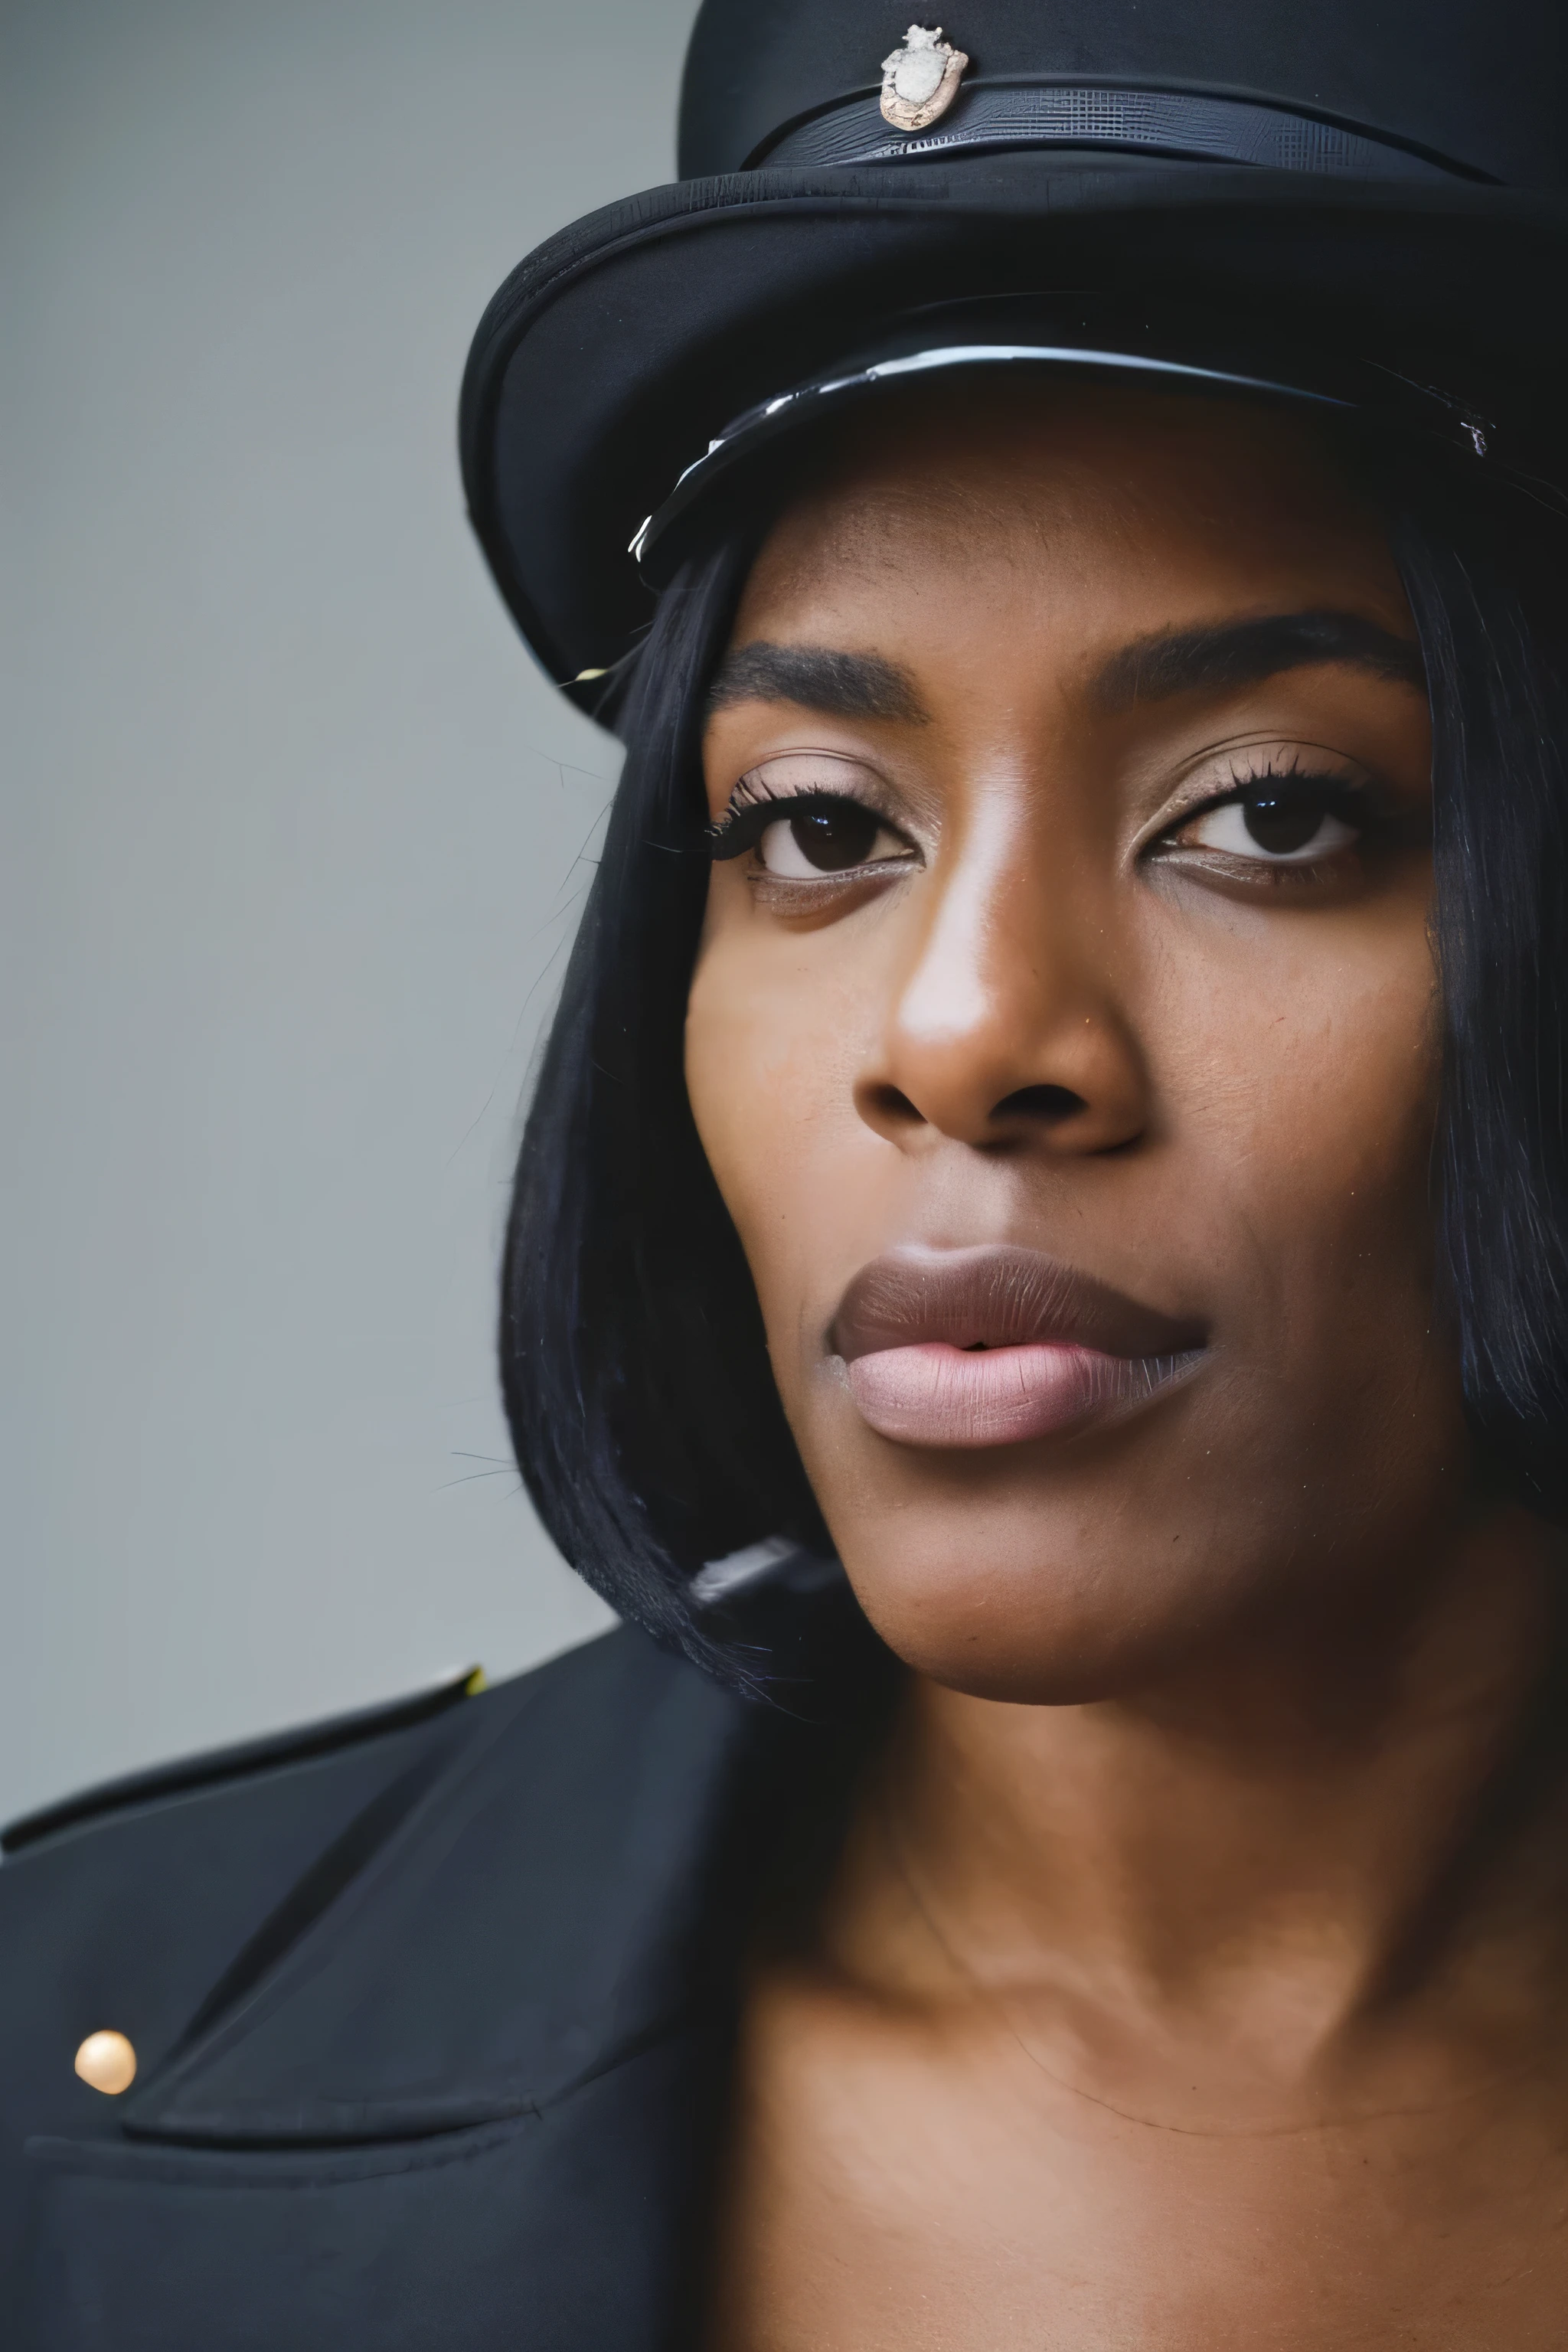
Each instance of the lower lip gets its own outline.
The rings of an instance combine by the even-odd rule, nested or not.
[[[1196,1360],[1197,1350],[1160,1358],[1123,1359],[1072,1345],[1029,1344],[973,1351],[932,1342],[878,1351],[857,1358],[845,1367],[852,1397],[864,1420],[880,1435],[905,1444],[947,1448],[979,1448],[1020,1444],[1076,1423],[1104,1409],[1149,1399]]]

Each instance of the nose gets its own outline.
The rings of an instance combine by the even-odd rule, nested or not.
[[[1113,914],[1102,869],[1093,858],[1054,857],[1030,846],[1019,824],[997,815],[975,827],[945,877],[937,871],[910,900],[912,945],[892,986],[886,1017],[856,1085],[857,1108],[868,1126],[902,1146],[934,1133],[991,1152],[1042,1145],[1054,1155],[1085,1156],[1124,1149],[1145,1134],[1149,1118],[1149,1082],[1144,1058],[1112,975]]]

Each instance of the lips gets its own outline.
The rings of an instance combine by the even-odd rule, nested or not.
[[[870,1428],[898,1443],[933,1447],[984,1447],[1021,1443],[1079,1423],[1103,1411],[1148,1400],[1190,1369],[1203,1350],[1204,1333],[1038,1253],[1006,1244],[952,1250],[906,1249],[891,1252],[865,1266],[847,1289],[831,1330],[832,1349],[844,1362],[853,1401]]]

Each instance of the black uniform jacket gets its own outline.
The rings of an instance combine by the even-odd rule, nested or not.
[[[787,1711],[742,1698],[626,1628],[481,1696],[449,1693],[131,1781],[16,1827],[0,1880],[0,2340],[14,2352],[633,2352],[691,2341],[692,2251],[719,2135],[738,1959],[756,1873],[810,1769],[808,1728]],[[127,2034],[139,2058],[132,2087],[110,2097],[76,2079],[72,2058],[86,2034],[103,2027]]]

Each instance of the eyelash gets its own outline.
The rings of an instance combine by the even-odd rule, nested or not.
[[[702,828],[700,846],[708,856],[717,861],[728,861],[756,848],[765,832],[783,816],[832,812],[846,807],[876,818],[890,831],[900,831],[868,803],[855,795],[816,789],[799,793],[778,793],[749,776],[741,779],[722,816]]]
[[[1353,824],[1362,839],[1376,830],[1381,814],[1374,791],[1344,776],[1302,767],[1299,761],[1272,760],[1259,765],[1232,765],[1230,785],[1184,810],[1143,851],[1148,857],[1179,854],[1184,845],[1173,837],[1220,808],[1243,803],[1272,785],[1289,788],[1279,797],[1318,803],[1329,814]],[[764,834],[787,811],[791,815],[832,812],[847,807],[863,815],[873,815],[892,833],[900,830],[858,795],[813,789],[798,793],[773,791],[760,775],[749,774],[739,781],[723,816],[703,826],[699,847],[715,861],[730,861],[757,848]],[[1309,881],[1320,860],[1297,863],[1293,878]],[[1284,871],[1284,861],[1264,866],[1274,875]],[[825,881],[841,878],[826,873]]]
[[[1144,854],[1158,856],[1177,846],[1172,837],[1215,811],[1262,795],[1269,786],[1285,788],[1276,795],[1285,802],[1309,802],[1321,806],[1327,813],[1354,824],[1362,838],[1375,831],[1384,814],[1380,797],[1373,787],[1329,771],[1305,768],[1295,759],[1288,761],[1272,759],[1258,766],[1232,767],[1230,786],[1210,794],[1179,813],[1146,847]]]

